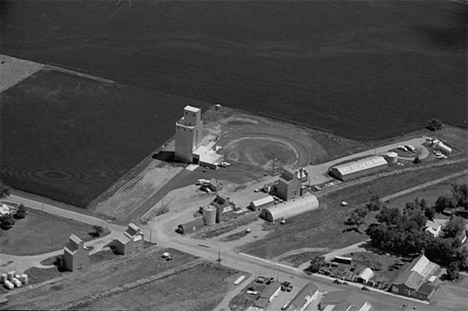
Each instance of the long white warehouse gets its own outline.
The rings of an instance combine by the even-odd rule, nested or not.
[[[260,217],[268,221],[273,222],[279,220],[288,218],[306,212],[314,210],[319,208],[319,203],[318,198],[311,194],[307,194],[293,200],[287,201],[268,208],[264,208],[260,214]]]

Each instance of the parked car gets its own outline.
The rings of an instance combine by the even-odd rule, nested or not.
[[[364,286],[361,288],[361,289],[365,291],[370,291],[368,287]]]

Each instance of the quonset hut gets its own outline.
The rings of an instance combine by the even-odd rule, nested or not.
[[[265,208],[260,212],[260,217],[268,221],[273,222],[283,219],[291,217],[299,214],[317,209],[319,207],[319,203],[318,198],[311,194],[307,194],[292,201],[289,201],[275,205],[271,207]]]
[[[331,167],[329,171],[332,176],[340,180],[345,181],[357,178],[366,175],[380,171],[387,167],[388,163],[383,156],[374,156],[362,159],[338,165]]]

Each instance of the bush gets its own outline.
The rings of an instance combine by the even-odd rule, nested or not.
[[[14,218],[19,219],[24,219],[27,213],[27,208],[22,204],[20,204],[15,214],[14,213]]]
[[[96,238],[96,237],[100,237],[104,230],[105,229],[101,226],[94,225],[93,227],[93,231],[89,233],[92,236]]]
[[[433,131],[437,131],[442,129],[443,125],[441,121],[437,119],[432,119],[429,123],[427,127],[428,130]]]
[[[15,220],[13,218],[11,214],[7,214],[7,215],[0,217],[0,228],[3,230],[7,230],[11,229],[14,225],[15,224]]]

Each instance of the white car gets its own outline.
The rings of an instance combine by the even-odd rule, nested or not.
[[[224,162],[224,161],[220,163],[219,166],[224,167],[229,167],[230,165],[230,163],[228,162]]]

